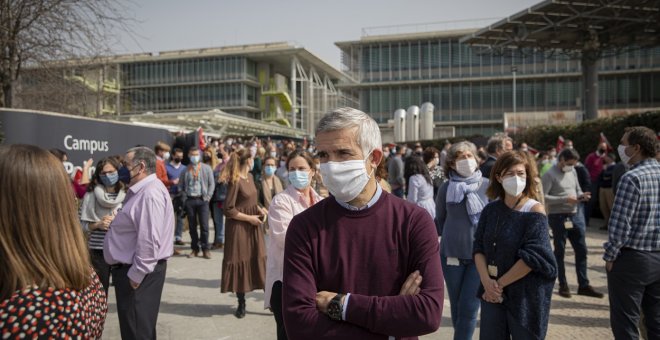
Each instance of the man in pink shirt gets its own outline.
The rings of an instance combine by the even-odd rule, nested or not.
[[[128,150],[125,156],[123,166],[119,171],[119,179],[129,186],[122,209],[118,212],[110,226],[104,241],[104,256],[107,263],[111,265],[111,269],[114,280],[121,335],[122,339],[155,339],[158,313],[165,278],[167,259],[173,254],[174,212],[169,193],[165,186],[156,176],[156,156],[151,149],[144,147],[137,147]]]

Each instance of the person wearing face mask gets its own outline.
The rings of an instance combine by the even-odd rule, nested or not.
[[[119,181],[118,170],[120,167],[120,162],[115,158],[109,157],[99,161],[96,166],[96,171],[84,197],[82,203],[80,210],[80,216],[81,224],[84,230],[89,233],[88,242],[92,264],[96,272],[107,295],[110,281],[110,266],[105,262],[103,254],[103,244],[107,231],[117,212],[120,209],[126,195],[123,183]]]
[[[502,153],[492,168],[493,178],[487,192],[492,201],[482,211],[474,239],[473,253],[481,284],[478,295],[481,299],[480,339],[544,339],[547,331],[553,286],[557,275],[557,263],[552,251],[547,231],[548,224],[543,205],[533,198],[536,191],[536,166],[524,151]]]
[[[428,169],[433,185],[434,192],[433,190],[434,198],[437,194],[437,192],[442,183],[446,180],[444,173],[443,168],[440,164],[440,152],[436,148],[432,147],[428,147],[423,151],[422,157],[428,168]]]
[[[603,257],[607,273],[610,313],[610,322],[614,339],[639,339],[639,333],[637,327],[641,311],[644,316],[643,326],[646,330],[648,339],[660,339],[660,270],[660,237],[660,225],[657,220],[660,215],[660,164],[656,158],[660,149],[655,131],[647,127],[636,126],[626,128],[617,150],[622,162],[631,168],[620,178],[608,226],[608,239],[603,246],[605,250]]]
[[[263,173],[257,187],[259,198],[259,204],[267,209],[268,209],[273,197],[283,191],[284,187],[279,177],[275,175],[277,167],[275,158],[269,157],[264,160]]]
[[[464,141],[453,144],[448,151],[445,166],[445,172],[450,179],[439,188],[436,200],[436,221],[437,233],[441,238],[440,252],[442,267],[450,300],[452,324],[454,329],[454,339],[471,339],[476,326],[479,303],[477,296],[477,291],[479,287],[479,276],[472,257],[473,238],[481,212],[488,201],[485,193],[489,183],[488,179],[483,177],[477,166],[476,153],[476,146],[470,142]]]
[[[175,245],[185,245],[182,239],[183,225],[184,227],[183,215],[184,211],[183,198],[183,193],[179,189],[178,185],[181,174],[186,170],[186,166],[182,165],[183,157],[183,150],[179,148],[174,148],[171,159],[166,165],[167,177],[173,184],[169,189],[170,194],[175,212],[175,219],[176,223],[175,228]],[[177,249],[175,249],[175,255],[179,254]]]
[[[209,205],[215,188],[215,183],[212,169],[209,165],[202,163],[200,150],[196,147],[191,147],[188,153],[190,163],[180,177],[178,186],[183,195],[184,205],[188,220],[192,252],[187,256],[190,258],[197,257],[201,248],[204,259],[210,259],[210,246],[208,240]],[[198,233],[197,226],[200,225],[201,233]]]
[[[374,171],[382,159],[380,130],[377,123],[365,113],[352,108],[338,108],[321,117],[316,130],[316,147],[321,160],[320,171],[332,196],[319,202],[293,217],[286,232],[282,288],[283,316],[287,336],[293,339],[368,339],[380,337],[414,337],[433,332],[439,327],[443,305],[443,279],[438,254],[439,248],[432,218],[424,209],[385,192],[377,184]]]
[[[575,250],[575,265],[578,282],[578,295],[582,295],[599,298],[604,297],[602,293],[596,291],[589,283],[587,272],[587,248],[585,238],[585,231],[586,227],[583,216],[578,215],[578,205],[590,198],[588,194],[584,194],[579,184],[578,177],[575,167],[579,160],[579,154],[573,149],[564,149],[559,154],[557,163],[548,170],[542,177],[542,182],[548,215],[548,220],[553,234],[554,252],[558,266],[559,295],[566,298],[571,298],[571,293],[567,283],[565,273],[564,256],[567,237]]]
[[[225,249],[222,263],[221,286],[221,293],[232,292],[236,293],[238,300],[238,307],[233,315],[239,319],[245,317],[246,309],[245,294],[258,289],[265,289],[265,271],[266,257],[262,224],[267,215],[267,211],[258,205],[258,194],[251,172],[254,162],[248,149],[241,149],[231,154],[229,162],[220,175],[220,180],[228,184],[227,193],[223,208],[226,219],[225,226]]]
[[[277,326],[277,340],[283,340],[287,339],[282,317],[282,284],[285,236],[290,222],[293,217],[323,199],[311,186],[311,180],[316,172],[311,154],[303,151],[294,151],[288,156],[287,167],[291,184],[286,190],[274,197],[268,210],[268,230],[267,249],[266,280],[264,304],[265,308],[270,309],[274,314]]]
[[[169,160],[171,148],[167,143],[160,141],[155,145],[154,150],[157,158],[156,171],[156,175],[163,183],[168,189],[175,184],[168,178],[167,173],[165,162]]]
[[[285,189],[289,184],[288,177],[288,172],[286,168],[286,164],[288,152],[285,149],[280,157],[278,167],[275,174],[281,181]]]
[[[116,303],[121,335],[122,339],[155,339],[158,314],[166,273],[168,259],[173,253],[174,223],[174,212],[169,193],[164,185],[156,176],[156,154],[148,147],[136,147],[128,150],[124,157],[123,166],[118,170],[119,180],[128,185],[127,194],[121,209],[116,215],[109,228],[105,238],[103,251],[105,260],[110,266],[115,288]]]

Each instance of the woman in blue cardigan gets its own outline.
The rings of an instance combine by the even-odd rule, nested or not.
[[[488,179],[482,177],[477,165],[477,151],[475,145],[470,142],[464,141],[453,144],[446,155],[445,171],[449,180],[440,186],[436,199],[436,226],[441,239],[440,251],[442,267],[450,301],[452,323],[454,330],[454,340],[467,340],[472,338],[476,325],[480,301],[476,296],[479,286],[479,277],[472,257],[474,236],[479,217],[487,201],[486,192],[489,183]]]
[[[479,273],[481,285],[478,295],[481,299],[481,313],[480,340],[498,339],[544,339],[547,329],[552,291],[557,274],[557,265],[549,242],[547,218],[542,204],[532,198],[536,190],[537,169],[522,152],[508,152],[498,158],[491,172],[491,182],[487,192],[490,198],[496,200],[488,204],[482,212],[477,229],[473,248],[475,264]]]

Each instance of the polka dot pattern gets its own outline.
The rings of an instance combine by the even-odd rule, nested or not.
[[[81,291],[69,289],[57,289],[49,288],[45,290],[34,288],[28,288],[17,292],[8,299],[0,302],[0,339],[49,339],[53,338],[64,339],[92,339],[101,337],[107,311],[107,302],[104,290],[95,272],[93,272],[90,285]]]

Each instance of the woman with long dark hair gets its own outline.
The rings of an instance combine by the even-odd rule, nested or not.
[[[108,157],[99,161],[96,166],[96,171],[84,197],[80,210],[80,219],[84,230],[89,232],[88,245],[90,253],[92,264],[107,294],[109,287],[110,267],[105,261],[103,253],[103,246],[106,233],[117,212],[121,207],[126,194],[123,183],[118,180],[118,170],[121,166],[120,161],[114,157]]]
[[[432,178],[431,179],[427,165],[424,162],[421,157],[414,155],[407,158],[404,167],[404,176],[406,185],[406,200],[410,202],[414,203],[423,208],[430,214],[432,218],[435,218],[436,210],[434,199]]]

